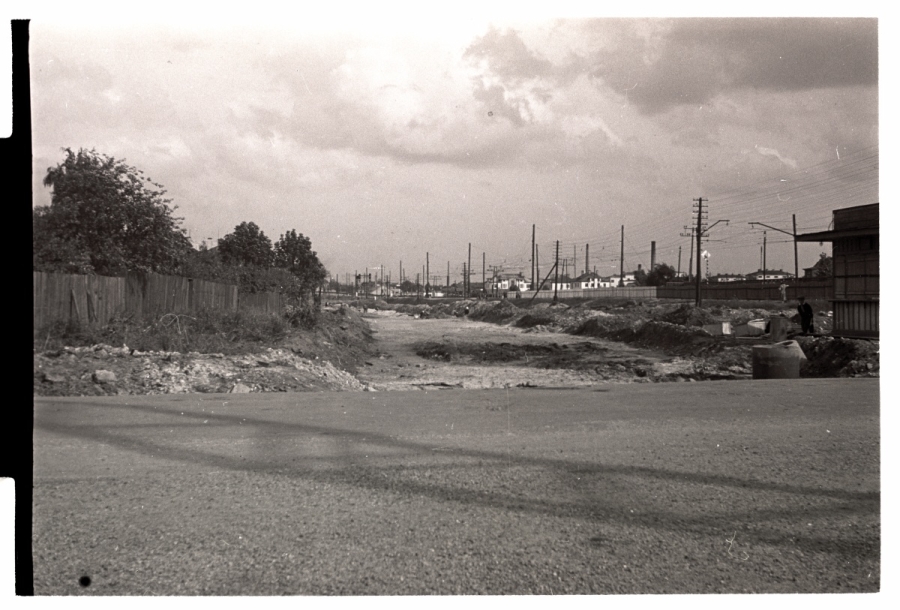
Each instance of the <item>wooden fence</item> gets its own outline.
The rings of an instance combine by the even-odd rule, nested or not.
[[[237,286],[198,279],[156,274],[131,274],[121,277],[33,272],[33,321],[36,330],[53,321],[77,320],[85,324],[105,324],[117,313],[141,317],[172,313],[186,313],[206,308],[231,311],[242,310],[263,313],[277,313],[284,307],[283,295],[275,293],[239,294]]]
[[[239,294],[238,307],[243,310],[253,311],[259,313],[277,313],[283,311],[285,304],[285,300],[282,294],[273,292],[263,292],[252,294]]]
[[[558,290],[558,299],[567,299],[586,298],[590,299],[607,298],[657,298],[657,286],[633,286],[631,287],[622,287],[587,289]],[[537,293],[536,300],[552,299],[554,295],[554,290],[544,288]],[[535,291],[522,291],[521,300],[530,299],[535,295]],[[509,298],[515,298],[513,292],[509,292]]]
[[[756,282],[742,281],[735,282],[701,285],[701,299],[706,300],[783,300],[779,287],[782,282]],[[793,300],[802,295],[808,299],[833,299],[832,279],[785,282],[788,286],[786,293],[787,300]],[[667,298],[691,300],[695,298],[696,288],[693,284],[670,284],[658,288],[657,293],[658,298]]]

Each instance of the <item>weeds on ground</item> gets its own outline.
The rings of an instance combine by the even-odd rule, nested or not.
[[[215,310],[202,310],[188,314],[167,314],[143,319],[126,316],[115,317],[105,326],[99,327],[82,324],[76,321],[50,323],[34,334],[34,348],[40,350],[53,350],[68,346],[76,347],[103,344],[118,346],[126,345],[140,351],[162,351],[214,353],[237,353],[260,350],[284,339],[292,326],[302,326],[315,323],[315,314],[293,311],[291,315],[246,313],[242,311],[226,312]]]

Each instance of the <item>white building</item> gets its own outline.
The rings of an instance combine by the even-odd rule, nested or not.
[[[746,280],[757,281],[761,280],[765,281],[772,280],[780,280],[794,278],[794,274],[778,269],[780,270],[762,270],[746,275]]]

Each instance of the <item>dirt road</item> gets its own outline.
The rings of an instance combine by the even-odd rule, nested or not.
[[[690,361],[608,340],[527,329],[474,321],[463,318],[419,319],[389,310],[365,313],[364,318],[371,325],[380,355],[371,359],[359,371],[357,377],[377,390],[404,390],[454,388],[477,389],[512,387],[582,387],[601,383],[646,381],[648,377],[668,375],[686,381],[692,367]]]
[[[39,595],[309,595],[855,592],[880,590],[880,500],[878,379],[735,381],[688,384],[612,384],[596,388],[399,392],[348,392],[35,398],[33,551],[35,592]]]

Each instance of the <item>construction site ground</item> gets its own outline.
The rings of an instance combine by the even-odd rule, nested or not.
[[[327,306],[315,330],[294,330],[285,338],[271,345],[236,346],[228,353],[137,351],[126,345],[82,345],[42,350],[37,339],[34,352],[34,395],[73,396],[189,393],[402,390],[427,388],[571,387],[610,383],[684,382],[749,379],[752,375],[752,346],[771,343],[769,337],[739,337],[711,334],[702,326],[726,322],[734,328],[751,320],[796,315],[790,303],[731,303],[696,307],[688,303],[593,300],[575,304],[474,300],[403,303],[370,300]],[[816,321],[819,336],[802,336],[794,323],[789,335],[798,341],[807,358],[800,367],[802,377],[879,377],[879,341],[834,338],[829,335],[831,319],[820,307]]]

